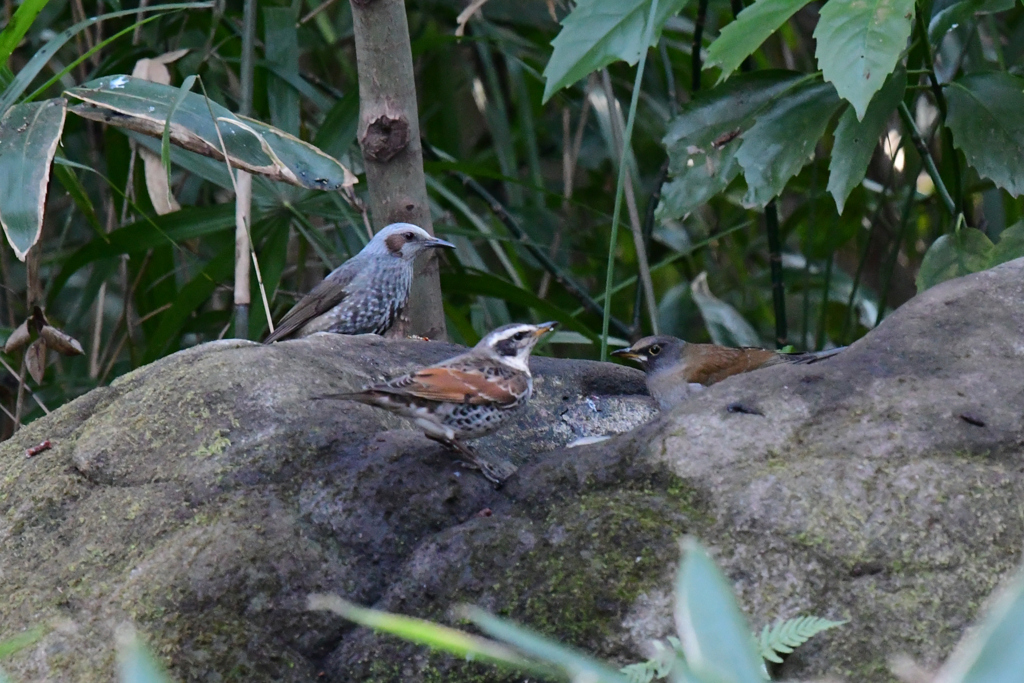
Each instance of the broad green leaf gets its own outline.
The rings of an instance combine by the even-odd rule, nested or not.
[[[120,683],[169,683],[169,679],[166,674],[164,669],[151,653],[136,633],[131,629],[118,635],[118,647],[119,679]]]
[[[664,185],[658,209],[658,219],[681,218],[726,188],[741,170],[735,156],[741,142],[739,135],[754,124],[754,115],[774,99],[783,95],[808,77],[804,74],[778,70],[762,70],[747,74],[742,74],[710,90],[700,92],[671,122],[663,141],[669,157],[671,180]]]
[[[984,233],[972,228],[962,228],[959,232],[942,236],[933,243],[926,253],[917,277],[917,290],[922,291],[946,280],[985,270],[1014,259],[1024,257],[1024,220],[1001,231],[998,244],[994,245]]]
[[[197,309],[208,300],[218,286],[232,275],[234,270],[234,246],[233,244],[208,262],[202,270],[178,292],[171,307],[158,315],[159,325],[155,333],[150,336],[142,364],[150,363],[166,355],[172,342],[177,339],[184,325]]]
[[[731,587],[700,544],[694,538],[684,540],[684,556],[677,575],[676,592],[675,623],[687,666],[699,680],[733,683],[764,683],[763,664],[749,626],[736,601]]]
[[[621,59],[631,65],[638,63],[641,51],[649,47],[641,44],[647,17],[650,11],[651,0],[580,0],[574,9],[562,22],[562,29],[552,43],[554,51],[543,73],[546,82],[542,102],[547,102],[554,93],[580,80],[596,70]],[[660,0],[656,16],[651,46],[656,45],[667,20],[679,12],[688,0]]]
[[[44,8],[49,0],[26,0],[20,4],[9,22],[0,35],[0,65],[6,66],[10,56],[26,34],[40,11]]]
[[[359,607],[335,595],[321,594],[311,594],[308,598],[308,609],[314,611],[328,611],[374,630],[391,634],[412,642],[421,644],[465,658],[492,662],[527,670],[538,671],[537,665],[521,657],[517,653],[501,644],[484,638],[425,620]]]
[[[1019,570],[995,595],[987,610],[984,621],[963,639],[935,677],[932,683],[1015,683],[1021,680],[1021,673],[1024,669],[1024,574]]]
[[[234,204],[225,204],[210,207],[186,208],[176,212],[138,221],[108,234],[105,240],[97,237],[64,259],[60,271],[50,287],[49,298],[51,302],[72,275],[83,267],[97,260],[128,254],[143,253],[153,248],[213,234],[222,231],[234,230]]]
[[[707,53],[706,67],[721,67],[720,81],[723,81],[740,66],[744,59],[757,50],[764,41],[794,14],[807,4],[811,0],[759,0],[742,10],[735,20],[724,27],[719,36],[710,46]]]
[[[470,620],[485,633],[492,637],[510,644],[525,654],[561,669],[571,681],[587,681],[591,683],[628,683],[627,679],[617,671],[581,652],[563,645],[520,626],[494,616],[477,607],[464,606],[457,610],[460,615]]]
[[[17,257],[23,262],[28,251],[37,241],[41,232],[50,168],[63,128],[66,111],[66,101],[59,98],[38,102],[19,104],[8,110],[0,123],[0,223]]]
[[[443,291],[498,298],[513,304],[534,310],[541,318],[554,320],[586,337],[590,342],[599,343],[599,336],[580,322],[575,316],[536,296],[533,292],[518,287],[507,281],[485,272],[468,271],[460,273],[443,272],[441,278]]]
[[[70,166],[60,163],[59,157],[53,168],[55,177],[68,193],[76,205],[79,211],[93,229],[97,235],[105,235],[105,230],[97,214],[94,206],[85,188]]]
[[[834,84],[839,95],[853,105],[859,120],[864,118],[869,102],[895,68],[900,55],[906,48],[911,31],[915,8],[914,0],[830,0],[822,8],[813,36],[817,43],[816,58],[825,80]]]
[[[51,39],[41,49],[37,50],[25,66],[20,69],[17,75],[0,97],[0,112],[5,111],[15,102],[60,49],[77,34],[99,22],[133,14],[184,10],[207,9],[213,6],[213,2],[196,2],[194,3],[170,3],[154,7],[144,7],[110,13],[86,19],[61,32]]]
[[[990,266],[994,246],[987,236],[977,229],[964,227],[957,233],[942,235],[930,246],[923,259],[916,282],[919,291],[923,291],[941,282],[984,270]]]
[[[1024,221],[1021,221],[1003,230],[999,235],[999,241],[996,245],[991,257],[990,267],[992,267],[1024,256]]]
[[[295,76],[299,76],[299,53],[297,23],[295,12],[289,7],[265,7],[263,11],[265,39],[265,54],[267,63],[282,72]],[[267,80],[266,90],[272,125],[292,136],[298,136],[300,123],[299,102],[298,92],[288,83],[277,77],[272,77]]]
[[[1015,197],[1024,193],[1024,80],[1003,72],[983,72],[964,76],[949,84],[945,91],[948,103],[947,124],[952,132],[954,144],[961,149],[971,166],[983,177],[988,178]]]
[[[716,344],[734,347],[761,346],[761,340],[756,331],[733,306],[713,295],[707,282],[707,272],[702,272],[693,281],[690,286],[692,296],[700,312],[710,336]]]
[[[341,158],[349,149],[355,140],[358,128],[359,110],[358,90],[354,89],[337,101],[327,113],[322,124],[318,130],[314,139],[314,144],[328,154],[336,158]]]
[[[356,183],[355,176],[341,164],[312,145],[265,124],[238,116],[197,93],[188,93],[175,105],[182,92],[177,88],[123,75],[104,77],[66,91],[66,95],[82,100],[82,104],[72,106],[72,111],[85,117],[156,137],[161,137],[170,114],[170,138],[177,146],[217,159],[223,159],[222,146],[226,149],[233,166],[250,172],[309,189],[334,190]]]
[[[741,135],[742,142],[736,154],[736,158],[743,170],[748,187],[743,203],[748,206],[764,206],[782,192],[787,181],[799,172],[812,156],[816,145],[841,103],[832,84],[807,82],[778,98],[756,116],[756,123]]]
[[[875,149],[886,128],[889,118],[903,97],[906,86],[906,72],[901,67],[889,77],[883,87],[872,99],[862,120],[858,120],[854,108],[848,107],[841,117],[835,132],[835,138],[830,161],[828,190],[835,200],[838,212],[842,214],[846,200],[852,191],[863,179]]]
[[[933,6],[933,14],[928,26],[928,32],[929,42],[936,48],[944,36],[955,27],[966,22],[976,13],[990,13],[1008,10],[1014,6],[1016,0],[959,0],[942,7],[938,1]]]

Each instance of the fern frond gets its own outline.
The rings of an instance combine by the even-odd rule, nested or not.
[[[653,641],[656,651],[654,656],[648,661],[628,665],[620,669],[621,673],[625,674],[630,683],[651,683],[656,679],[661,680],[667,677],[676,661],[679,640],[670,636],[668,640],[670,646],[666,647],[661,641]]]
[[[631,664],[623,667],[619,670],[627,677],[629,683],[652,683],[654,676],[654,671],[650,661]]]
[[[759,640],[761,655],[764,659],[778,664],[783,661],[778,653],[787,654],[793,652],[793,649],[801,645],[818,633],[845,624],[847,621],[833,621],[818,617],[806,616],[787,620],[770,627],[766,625],[762,630]]]

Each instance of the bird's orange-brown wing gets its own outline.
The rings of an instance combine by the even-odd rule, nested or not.
[[[688,344],[686,348],[685,371],[686,382],[698,383],[708,386],[733,375],[753,370],[769,364],[777,358],[776,352],[764,349],[748,348],[731,348],[708,344]]]
[[[525,376],[519,376],[503,378],[488,376],[477,370],[463,368],[439,366],[429,367],[393,380],[384,385],[373,386],[371,390],[389,393],[404,394],[428,400],[472,404],[497,404],[501,405],[515,403],[525,390],[527,380]]]

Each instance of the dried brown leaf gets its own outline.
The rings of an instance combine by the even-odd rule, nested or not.
[[[28,320],[21,323],[12,333],[7,340],[3,349],[4,353],[9,354],[17,350],[26,344],[31,340],[31,335],[28,328]]]
[[[59,329],[49,325],[44,325],[40,331],[40,336],[52,349],[66,356],[81,355],[85,352],[78,340]]]
[[[37,384],[41,384],[43,380],[45,371],[47,347],[45,341],[40,337],[33,342],[27,349],[25,355],[25,363],[30,374]]]

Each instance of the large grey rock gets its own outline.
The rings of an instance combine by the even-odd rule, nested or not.
[[[623,664],[641,658],[645,640],[670,634],[671,578],[679,536],[692,532],[709,545],[732,580],[755,626],[806,612],[850,622],[810,642],[788,660],[781,673],[800,677],[827,672],[857,680],[886,680],[886,657],[904,651],[930,665],[940,661],[976,614],[980,602],[1021,557],[1024,522],[1024,259],[983,273],[941,285],[914,299],[852,348],[824,364],[776,367],[730,379],[637,429],[599,445],[560,450],[572,438],[628,429],[653,415],[638,372],[605,364],[536,359],[537,399],[513,428],[478,443],[482,453],[520,466],[502,491],[452,465],[452,457],[396,419],[364,406],[309,398],[444,357],[456,349],[440,344],[323,336],[267,347],[241,343],[212,344],[174,355],[75,401],[0,447],[0,577],[0,639],[37,623],[56,624],[55,630],[5,665],[21,680],[111,680],[116,625],[132,619],[179,680],[496,681],[493,669],[448,658],[302,608],[308,592],[335,592],[362,604],[445,621],[454,602],[473,602]],[[47,437],[55,449],[27,460],[23,449]]]

